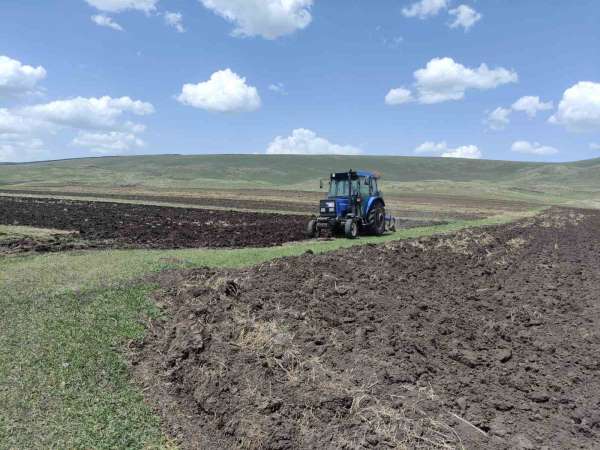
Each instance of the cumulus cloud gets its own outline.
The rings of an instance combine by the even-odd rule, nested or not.
[[[78,97],[71,99],[54,101],[49,103],[30,106],[19,111],[25,117],[55,125],[83,129],[95,130],[126,129],[132,131],[140,131],[144,126],[128,122],[120,123],[119,119],[126,113],[140,116],[154,113],[154,108],[152,104],[132,99],[128,97],[113,98],[108,96],[98,98],[90,98]]]
[[[127,10],[138,10],[147,13],[154,11],[159,0],[84,0],[90,5],[101,11],[113,13],[118,13]]]
[[[209,80],[195,84],[184,84],[181,93],[176,99],[183,104],[210,111],[223,112],[245,112],[254,111],[261,107],[261,100],[256,88],[246,84],[246,79],[238,75],[229,69],[225,69],[212,74]]]
[[[361,149],[347,145],[340,145],[331,143],[326,139],[318,136],[311,130],[299,128],[301,129],[294,129],[291,136],[285,137],[277,136],[269,145],[266,151],[267,154],[338,154],[353,155],[362,153]]]
[[[164,18],[165,24],[176,29],[176,31],[180,33],[184,33],[185,29],[183,25],[183,15],[178,12],[172,12],[166,11],[163,16]]]
[[[0,134],[0,162],[18,162],[30,160],[33,158],[37,158],[46,153],[43,148],[45,143],[39,138],[24,137],[12,134]]]
[[[428,141],[415,148],[414,152],[418,154],[428,154],[433,156],[450,157],[457,158],[478,159],[482,158],[482,152],[474,145],[470,145],[460,146],[456,148],[449,148],[446,142],[442,141],[437,143],[432,141]]]
[[[553,102],[542,102],[538,96],[524,96],[515,101],[512,106],[512,109],[516,111],[520,111],[524,112],[531,118],[535,117],[538,111],[549,110],[553,108]]]
[[[521,153],[536,155],[540,156],[545,155],[550,155],[558,153],[558,149],[550,146],[544,146],[537,142],[521,141],[515,141],[511,147],[511,151]]]
[[[456,8],[449,10],[449,15],[454,16],[454,20],[449,24],[450,28],[463,27],[466,32],[477,22],[482,18],[482,15],[467,5],[461,4]]]
[[[459,158],[472,159],[482,159],[482,154],[478,147],[474,145],[468,145],[466,146],[461,146],[457,148],[448,151],[441,154],[441,157]]]
[[[310,10],[314,0],[199,0],[207,8],[235,25],[232,35],[238,37],[248,37],[261,36],[266,39],[272,40],[305,28],[311,23],[312,18]]]
[[[95,23],[100,26],[111,28],[111,29],[119,31],[123,31],[123,28],[116,22],[110,17],[102,14],[97,14],[99,15],[95,15],[91,16],[91,20]]]
[[[448,0],[421,0],[414,3],[409,6],[402,9],[402,14],[406,17],[417,17],[421,19],[425,19],[437,15],[441,11],[448,7]]]
[[[423,154],[440,155],[444,152],[448,150],[447,142],[443,141],[438,143],[431,141],[426,141],[413,150],[418,154]]]
[[[46,70],[41,66],[35,67],[23,64],[19,61],[0,54],[0,97],[31,93],[35,92],[37,84],[46,77]]]
[[[487,90],[492,89],[504,84],[518,82],[518,76],[516,72],[500,67],[491,70],[484,62],[477,68],[468,68],[448,57],[431,59],[425,67],[414,72],[415,84],[419,94],[419,102],[427,104],[437,103],[452,100],[459,100],[464,98],[466,90],[470,89]]]
[[[582,81],[569,88],[564,92],[555,114],[549,118],[549,122],[565,126],[568,130],[577,132],[596,131],[600,131],[600,83],[586,81]]]
[[[269,90],[276,93],[283,95],[287,95],[287,92],[285,88],[284,84],[279,82],[279,83],[270,84],[268,87]]]
[[[518,76],[516,72],[501,67],[490,69],[484,62],[478,68],[470,68],[456,62],[451,57],[430,59],[425,68],[416,70],[413,75],[415,79],[416,98],[419,103],[430,104],[463,99],[468,89],[489,90],[504,84],[518,82]],[[411,94],[410,91],[401,92],[404,98]]]
[[[11,110],[0,107],[0,143],[6,160],[30,160],[39,153],[42,141],[38,136],[48,132],[55,133],[68,128],[79,130],[79,135],[73,140],[73,144],[83,147],[88,147],[97,152],[105,151],[122,152],[130,148],[143,146],[143,141],[136,136],[145,130],[145,126],[123,119],[128,114],[140,116],[153,113],[155,109],[151,104],[127,97],[113,98],[106,96],[98,98],[87,98],[79,97],[72,99],[55,101]]]
[[[489,128],[493,130],[503,130],[510,122],[510,118],[511,110],[507,108],[499,107],[489,113],[485,121]]]
[[[25,117],[11,110],[4,108],[0,108],[0,135],[21,135],[30,133],[35,130],[43,127],[43,123],[32,118]]]
[[[80,132],[72,141],[73,146],[89,148],[92,152],[100,154],[108,154],[123,153],[133,148],[139,148],[145,146],[145,142],[133,133],[113,131],[112,132],[100,133]]]
[[[403,88],[394,88],[389,91],[385,97],[385,103],[390,106],[397,105],[409,102],[414,101],[414,99],[410,90]]]

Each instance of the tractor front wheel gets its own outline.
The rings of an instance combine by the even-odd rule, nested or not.
[[[346,237],[350,239],[354,239],[359,236],[358,235],[358,225],[357,221],[353,220],[347,220],[345,223],[344,229]]]
[[[308,222],[306,230],[306,236],[310,238],[314,238],[317,237],[317,222],[314,218]]]

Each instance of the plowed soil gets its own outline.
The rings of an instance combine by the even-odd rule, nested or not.
[[[8,197],[0,197],[0,223],[7,225],[21,225],[77,231],[81,240],[87,241],[91,247],[158,248],[174,248],[270,246],[303,239],[307,218],[302,216],[209,210],[102,202],[95,202]]]
[[[300,212],[309,214],[317,212],[318,200],[312,203],[286,202],[265,199],[259,200],[225,198],[194,196],[152,195],[103,193],[85,192],[57,191],[29,190],[10,190],[0,189],[0,193],[46,196],[89,197],[124,200],[169,203],[189,205],[196,205],[206,207],[234,208],[239,209],[285,211],[294,212]]]
[[[90,248],[145,248],[168,249],[178,248],[259,247],[273,246],[306,238],[304,231],[310,216],[289,215],[157,206],[99,201],[77,201],[71,200],[0,196],[0,225],[23,225],[73,231],[74,238],[54,240],[50,242],[43,242],[27,239],[6,243],[0,241],[0,254],[34,251],[40,252]],[[441,221],[398,219],[395,225],[399,228],[419,227],[446,223]]]
[[[152,322],[145,339],[132,350],[132,368],[150,401],[161,414],[168,433],[185,449],[260,448],[272,449],[403,448],[597,449],[600,435],[600,211],[556,209],[515,224],[464,231],[457,234],[348,249],[332,253],[280,259],[245,270],[221,271],[202,269],[162,273],[157,298],[167,311],[166,318]]]

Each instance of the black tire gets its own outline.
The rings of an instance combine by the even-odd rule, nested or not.
[[[350,239],[354,239],[359,236],[358,235],[358,225],[357,221],[353,220],[347,220],[344,226],[345,236]]]
[[[385,208],[380,205],[375,205],[369,213],[369,229],[370,233],[378,236],[382,235],[385,231]]]
[[[306,236],[310,238],[318,237],[317,236],[317,229],[316,225],[317,223],[315,219],[311,219],[308,223],[306,229]]]

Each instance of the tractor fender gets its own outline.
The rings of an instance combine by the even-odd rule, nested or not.
[[[381,206],[385,207],[385,203],[383,199],[382,198],[377,196],[378,197],[371,197],[368,201],[366,211],[367,216],[373,207],[377,204],[381,204]]]

